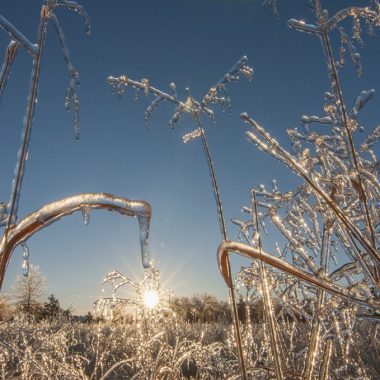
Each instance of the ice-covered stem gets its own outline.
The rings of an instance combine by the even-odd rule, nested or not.
[[[88,35],[92,34],[91,33],[91,28],[90,19],[84,7],[80,4],[75,1],[65,0],[46,0],[46,4],[50,4],[51,9],[53,9],[56,7],[61,6],[74,12],[79,14],[84,19],[85,27],[85,33]]]
[[[217,210],[222,240],[225,241],[228,239],[226,226],[221,198],[220,192],[218,184],[216,177],[215,171],[209,148],[204,129],[203,128],[198,114],[195,114],[194,117],[196,122],[197,128],[200,132],[203,148],[206,158],[209,170]]]
[[[354,294],[350,290],[329,281],[325,279],[314,276],[283,260],[259,250],[258,249],[239,242],[228,241],[220,244],[217,253],[219,265],[219,269],[225,281],[228,286],[233,286],[232,277],[227,265],[227,261],[229,254],[233,252],[245,257],[257,260],[262,260],[263,262],[319,288],[334,295],[337,295],[349,300],[357,304],[376,309],[380,309],[380,302],[376,300],[370,299]]]
[[[237,82],[239,79],[239,74],[243,74],[250,82],[253,78],[253,70],[248,64],[248,58],[244,56],[234,64],[232,67],[215,85],[211,87],[208,93],[203,97],[202,104],[207,104],[212,103],[221,104],[222,106],[226,106],[228,111],[231,111],[231,107],[232,105],[230,97],[226,87],[227,84],[231,82]],[[222,97],[217,97],[220,91],[223,95]]]
[[[2,285],[7,265],[14,250],[18,245],[24,242],[37,232],[51,224],[72,213],[86,209],[102,209],[117,212],[123,215],[137,217],[140,225],[140,238],[142,261],[145,268],[150,266],[148,239],[149,235],[149,227],[151,216],[151,207],[147,202],[138,200],[130,200],[126,198],[118,197],[104,193],[85,193],[65,198],[46,205],[25,217],[16,224],[12,225],[8,231],[0,241],[0,290]]]
[[[21,140],[21,144],[18,153],[18,158],[15,169],[10,198],[6,211],[7,219],[0,222],[6,223],[6,234],[11,225],[16,222],[17,218],[18,206],[24,172],[25,163],[28,151],[38,90],[41,59],[44,47],[48,20],[52,19],[61,43],[63,47],[63,53],[68,66],[70,79],[69,88],[69,102],[72,101],[75,114],[74,118],[76,137],[79,137],[79,127],[78,100],[75,91],[75,86],[78,81],[78,75],[70,63],[68,50],[64,38],[64,36],[57,19],[53,12],[54,8],[58,6],[63,6],[74,10],[86,18],[86,27],[89,31],[88,21],[88,17],[83,8],[74,1],[58,0],[46,0],[41,8],[40,21],[37,37],[37,43],[33,52],[33,66],[31,78],[31,83],[27,103],[26,113],[23,122],[23,126]],[[5,19],[0,18],[0,23],[6,31],[16,38],[17,41],[27,47],[29,43],[22,34]]]
[[[178,97],[170,95],[152,86],[145,79],[140,82],[131,79],[126,76],[114,77],[111,76],[107,78],[107,82],[120,96],[124,91],[125,87],[129,85],[137,91],[142,91],[145,93],[150,93],[156,97],[152,104],[147,109],[145,113],[145,121],[148,121],[151,113],[155,110],[159,102],[164,101],[170,102],[176,105],[178,116],[174,115],[169,124],[173,129],[179,118],[181,112],[193,113],[196,110],[206,113],[210,118],[214,119],[214,112],[194,99],[191,106],[188,102],[183,102],[178,99]]]
[[[155,98],[145,111],[145,120],[147,123],[152,113],[162,101],[168,101],[176,105],[175,111],[169,123],[170,128],[174,128],[183,112],[190,113],[197,113],[204,112],[214,123],[214,112],[206,106],[209,104],[214,103],[226,106],[229,111],[231,108],[231,101],[226,88],[227,83],[231,82],[235,82],[239,80],[239,74],[242,74],[250,80],[253,74],[253,69],[247,65],[248,59],[244,55],[214,86],[210,88],[208,92],[203,98],[200,103],[194,99],[190,100],[190,96],[183,102],[179,100],[174,82],[170,84],[171,95],[151,86],[147,78],[143,79],[140,82],[130,79],[126,76],[114,77],[110,76],[107,80],[108,84],[114,89],[116,93],[120,96],[125,92],[125,87],[129,85],[136,90],[136,98],[140,93],[151,94],[155,96]],[[224,96],[218,96],[221,91]],[[200,137],[199,133],[194,137]]]
[[[328,380],[329,367],[332,353],[333,342],[332,338],[328,338],[326,341],[324,354],[323,357],[321,366],[319,374],[319,380]]]
[[[283,366],[281,356],[280,341],[277,328],[273,307],[270,296],[266,270],[263,264],[263,260],[259,260],[259,270],[262,293],[263,293],[264,306],[265,314],[268,319],[269,325],[272,353],[274,358],[276,371],[276,378],[280,380],[284,379]],[[257,202],[256,193],[253,189],[252,194],[252,204],[254,212],[255,226],[257,236],[258,248],[260,256],[262,252],[262,244],[259,227],[259,220],[257,206]]]
[[[0,101],[1,103],[3,93],[10,73],[11,67],[13,63],[16,56],[19,44],[19,43],[15,41],[11,41],[7,47],[4,59],[4,61],[0,74]]]
[[[174,83],[170,84],[172,96],[155,88],[150,85],[148,79],[143,79],[139,82],[132,80],[125,76],[117,77],[108,77],[107,82],[115,91],[119,96],[123,94],[127,85],[135,89],[137,97],[142,92],[146,94],[151,94],[156,97],[145,112],[145,121],[147,122],[151,114],[161,101],[168,101],[176,105],[175,112],[169,123],[170,127],[174,128],[182,113],[186,112],[195,120],[197,128],[192,132],[184,137],[185,142],[197,137],[201,137],[203,147],[208,165],[215,199],[217,208],[218,218],[223,241],[227,241],[227,233],[220,193],[210,152],[204,130],[200,121],[200,114],[203,112],[214,121],[214,112],[206,107],[209,103],[214,103],[225,105],[229,110],[231,107],[231,102],[226,87],[227,83],[239,80],[240,73],[250,79],[252,78],[253,70],[247,64],[247,57],[243,56],[208,92],[203,98],[201,102],[197,102],[189,93],[185,102],[181,102],[178,97]],[[241,372],[243,380],[247,378],[244,360],[244,354],[241,340],[239,322],[233,285],[229,286],[229,292],[239,357]],[[218,96],[219,91],[223,93],[223,97]],[[227,264],[229,268],[228,260]]]
[[[301,21],[289,20],[289,26],[297,30],[309,32],[316,34],[320,37],[323,50],[327,60],[327,67],[332,86],[333,93],[337,104],[340,110],[342,120],[346,134],[354,167],[357,173],[357,179],[360,203],[361,201],[366,219],[366,227],[372,247],[376,250],[376,240],[374,227],[372,223],[368,206],[368,201],[362,178],[362,173],[353,139],[352,132],[350,126],[350,120],[344,103],[342,90],[339,79],[338,72],[333,54],[331,43],[329,37],[329,32],[337,26],[342,21],[347,17],[351,16],[356,17],[364,17],[377,25],[380,25],[380,17],[379,8],[375,11],[370,10],[369,7],[363,8],[359,8],[353,7],[342,10],[328,20],[327,15],[327,11],[322,10],[321,4],[320,0],[316,0],[316,15],[318,26],[311,25],[307,25]]]
[[[308,351],[303,372],[303,379],[312,379],[316,364],[316,359],[320,342],[320,333],[322,321],[321,318],[321,313],[324,306],[325,291],[319,288],[318,287],[317,294],[315,311],[310,335]],[[331,227],[332,223],[328,219],[324,226],[322,240],[321,259],[319,277],[324,279],[326,277],[329,259],[331,240]]]
[[[0,14],[0,27],[2,27],[12,40],[16,41],[22,45],[32,56],[36,56],[37,55],[39,50],[38,45],[31,43],[15,26],[4,17]]]
[[[6,224],[5,236],[6,236],[12,224],[16,222],[17,218],[18,205],[24,172],[25,163],[28,150],[34,113],[35,106],[37,97],[41,59],[45,41],[48,16],[48,10],[44,4],[41,11],[41,16],[38,34],[38,51],[33,57],[33,65],[30,90],[29,92],[26,113],[23,123],[22,139],[18,154],[18,159],[15,170],[15,176],[13,180],[10,200],[8,204],[8,218]]]
[[[288,20],[288,26],[296,30],[312,34],[322,34],[324,30],[328,33],[333,29],[337,27],[339,23],[343,22],[346,18],[351,17],[363,17],[368,20],[376,26],[380,25],[380,15],[378,10],[367,7],[350,7],[339,11],[333,16],[325,20],[323,24],[320,23],[317,25],[305,23],[304,21],[292,19]],[[317,20],[320,21],[320,17],[323,17],[323,11],[320,4],[320,1],[316,0],[316,12]]]
[[[258,145],[259,148],[265,151],[285,164],[295,173],[303,178],[310,187],[314,194],[323,201],[326,202],[329,207],[335,214],[342,225],[352,237],[354,240],[358,241],[365,250],[372,258],[374,266],[374,271],[365,264],[367,266],[367,270],[373,274],[373,277],[377,286],[380,287],[379,273],[380,259],[380,254],[360,231],[329,196],[313,179],[311,179],[305,167],[294,160],[290,154],[255,121],[249,118],[248,114],[244,113],[240,116],[245,122],[252,126],[254,130],[264,138],[265,142],[258,138],[255,134],[250,131],[246,133],[249,140]]]
[[[208,165],[212,184],[213,191],[216,203],[217,210],[220,228],[223,241],[227,241],[227,232],[224,215],[220,193],[219,187],[217,181],[213,163],[204,130],[200,121],[199,114],[195,112],[194,115],[197,127],[201,137],[203,147]],[[238,350],[240,366],[243,380],[247,379],[241,335],[238,313],[236,302],[235,292],[233,287],[229,287],[229,292],[230,302],[232,309],[235,333]],[[228,266],[228,270],[231,271],[229,259],[226,264]],[[192,97],[190,101],[194,101]]]

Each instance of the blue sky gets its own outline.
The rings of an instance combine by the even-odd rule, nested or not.
[[[226,218],[241,217],[240,207],[248,202],[250,188],[277,177],[280,190],[286,191],[297,184],[297,178],[246,140],[245,133],[248,127],[241,122],[239,114],[246,111],[288,147],[286,129],[297,126],[302,114],[322,114],[322,94],[330,88],[323,55],[318,38],[288,29],[286,23],[289,17],[314,21],[305,0],[279,1],[280,18],[276,19],[255,0],[180,0],[98,1],[82,0],[91,20],[92,34],[85,36],[83,20],[78,15],[61,8],[56,12],[66,36],[73,62],[81,77],[80,97],[81,137],[79,143],[74,140],[72,115],[64,110],[64,93],[68,78],[57,37],[50,23],[42,64],[38,101],[19,210],[21,217],[49,202],[80,192],[106,192],[132,199],[144,199],[152,205],[153,215],[150,233],[151,254],[166,286],[172,288],[178,296],[207,292],[226,299],[227,291],[217,270],[216,251],[220,236],[211,184],[200,140],[183,145],[181,136],[193,129],[193,121],[185,117],[177,129],[171,130],[168,125],[173,109],[168,103],[162,106],[152,115],[149,131],[144,124],[144,111],[151,99],[142,98],[136,105],[130,88],[120,102],[106,83],[106,77],[124,75],[137,80],[147,77],[152,85],[167,92],[169,82],[175,82],[180,96],[185,98],[184,89],[189,86],[194,98],[201,98],[241,56],[247,55],[256,76],[251,83],[243,79],[229,87],[233,104],[232,113],[224,113],[215,107],[217,126],[213,127],[205,120],[206,130],[219,182]],[[114,268],[137,280],[141,274],[137,220],[94,210],[89,226],[84,226],[80,213],[68,217],[32,237],[28,243],[32,263],[38,265],[47,278],[46,294],[54,293],[65,307],[71,306],[77,314],[89,310],[93,301],[101,295],[101,281]],[[30,57],[25,51],[19,51],[0,110],[1,168],[0,200],[8,201],[19,142],[21,122],[24,115],[32,65]],[[367,38],[365,48],[360,50],[364,69],[363,76],[357,79],[353,66],[348,62],[341,72],[346,103],[350,105],[362,89],[379,88],[378,64],[380,56],[379,40]],[[1,0],[0,12],[20,29],[30,40],[35,41],[39,19],[41,1]],[[379,119],[379,99],[377,95],[362,113],[361,122],[371,129]],[[14,251],[3,290],[7,292],[16,275],[21,273],[22,249]],[[335,9],[362,2],[334,0]],[[237,239],[237,228],[228,222],[229,239]],[[4,52],[9,36],[0,32],[0,45]],[[268,252],[273,243],[268,236]]]

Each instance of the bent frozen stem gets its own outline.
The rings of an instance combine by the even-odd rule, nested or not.
[[[11,225],[7,234],[4,235],[0,241],[0,290],[3,282],[7,265],[14,250],[18,245],[24,242],[37,232],[66,216],[78,211],[94,209],[102,209],[117,212],[123,215],[128,216],[137,217],[140,228],[140,238],[142,261],[145,268],[150,266],[149,248],[148,243],[149,231],[149,227],[151,216],[151,207],[147,202],[138,200],[130,200],[126,198],[118,197],[104,193],[85,193],[62,199],[44,206],[38,210],[26,216],[16,224]]]

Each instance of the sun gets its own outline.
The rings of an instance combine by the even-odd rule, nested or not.
[[[143,294],[143,301],[145,306],[150,309],[154,309],[157,305],[159,302],[159,297],[157,291],[153,289],[150,289]]]

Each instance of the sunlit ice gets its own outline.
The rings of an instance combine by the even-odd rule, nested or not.
[[[143,297],[143,302],[146,307],[150,309],[153,309],[158,305],[159,301],[159,297],[157,291],[153,289],[151,289],[144,292]]]

